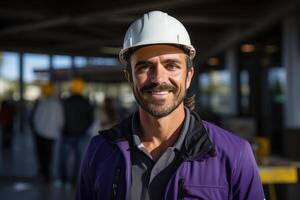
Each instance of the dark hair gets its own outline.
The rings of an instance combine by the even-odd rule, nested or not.
[[[185,97],[183,103],[184,103],[184,107],[185,106],[191,110],[194,110],[195,108],[196,101],[195,100],[196,95],[194,93],[193,95],[188,97],[188,96]]]
[[[184,105],[191,110],[194,110],[196,103],[195,99],[196,95],[194,94],[190,95],[192,96],[186,96],[184,99]],[[191,58],[189,57],[191,56],[186,55],[186,61],[187,71],[190,70],[193,66],[193,62]]]

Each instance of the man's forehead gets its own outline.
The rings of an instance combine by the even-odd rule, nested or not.
[[[149,60],[152,58],[160,57],[160,58],[164,59],[168,59],[177,58],[175,59],[185,58],[186,54],[185,53],[182,49],[177,47],[173,45],[149,45],[151,46],[147,46],[140,48],[133,53],[131,57],[131,60]]]

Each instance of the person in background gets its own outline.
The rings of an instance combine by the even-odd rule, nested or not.
[[[71,95],[63,100],[64,116],[64,126],[63,124],[60,152],[60,176],[61,180],[64,185],[68,184],[70,182],[74,187],[78,175],[81,159],[81,154],[82,144],[89,128],[93,122],[94,118],[93,108],[87,99],[82,94],[84,87],[84,80],[76,78],[72,80],[70,86]],[[73,155],[73,163],[70,162],[71,155]]]
[[[264,200],[264,193],[251,147],[247,141],[211,123],[202,120],[193,109],[193,98],[185,95],[191,83],[194,72],[192,61],[196,51],[192,45],[187,31],[181,22],[166,13],[159,11],[151,11],[132,23],[125,36],[123,47],[119,54],[120,61],[127,67],[124,72],[138,104],[138,111],[112,128],[102,131],[91,140],[81,167],[76,195],[77,200],[123,199],[136,200],[158,200],[196,199],[219,200]]]
[[[11,99],[13,98],[7,98],[2,101],[0,107],[0,127],[2,131],[2,149],[5,150],[10,150],[12,146],[14,132],[13,131],[13,126],[14,118],[16,111],[16,107],[15,102]]]
[[[36,101],[33,108],[31,113],[30,120],[31,127],[35,137],[36,145],[36,149],[39,167],[39,173],[46,182],[51,181],[51,169],[53,157],[53,150],[54,142],[60,137],[63,124],[64,124],[63,111],[62,104],[60,100],[55,94],[55,87],[52,83],[48,83],[41,86],[42,97]]]
[[[119,118],[118,113],[116,109],[114,103],[115,105],[115,99],[111,97],[105,97],[104,102],[103,110],[102,111],[105,117],[104,118],[103,123],[102,121],[103,127],[104,129],[108,128],[117,123]]]

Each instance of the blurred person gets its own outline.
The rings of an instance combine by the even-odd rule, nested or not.
[[[35,136],[37,155],[39,167],[39,173],[46,182],[49,182],[51,179],[51,169],[53,158],[53,150],[54,142],[60,137],[62,128],[64,122],[63,113],[63,109],[62,104],[59,98],[55,94],[55,87],[52,83],[48,83],[41,86],[42,97],[37,100],[34,105],[30,118],[30,122],[32,130]]]
[[[102,123],[103,127],[104,128],[108,128],[116,124],[117,123],[119,118],[118,113],[115,107],[115,105],[114,98],[110,97],[105,97],[104,102],[103,109],[105,116]]]
[[[10,97],[6,99],[5,99],[1,102],[0,109],[0,126],[2,134],[2,149],[5,150],[10,150],[12,146],[14,131],[13,133],[13,128],[14,118],[16,111],[16,106],[14,101]]]
[[[223,200],[227,199],[242,200],[263,200],[264,196],[262,186],[251,147],[247,141],[211,123],[204,121],[193,110],[195,98],[186,96],[187,90],[190,86],[194,71],[192,60],[195,55],[195,50],[191,43],[187,30],[177,19],[159,11],[152,11],[144,15],[131,24],[125,36],[123,47],[119,55],[120,60],[126,67],[124,73],[131,87],[138,105],[138,111],[112,128],[102,131],[91,140],[82,163],[76,195],[76,200],[119,199],[142,200],[173,199],[196,199]]]
[[[82,143],[87,135],[88,134],[88,130],[92,124],[94,119],[93,108],[90,103],[88,99],[83,96],[82,94],[84,87],[84,80],[76,78],[72,80],[70,86],[71,95],[63,100],[64,116],[64,124],[62,132],[62,138],[60,150],[60,177],[62,182],[65,186],[70,182],[74,187],[78,175],[81,159],[81,153]],[[71,155],[73,155],[73,163],[70,162]],[[71,177],[69,178],[70,173]]]

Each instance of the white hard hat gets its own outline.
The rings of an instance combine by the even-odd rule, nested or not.
[[[189,35],[187,31],[181,22],[166,13],[159,11],[152,11],[145,14],[140,18],[131,24],[126,33],[124,40],[123,47],[119,53],[119,58],[121,63],[126,64],[126,54],[130,49],[146,45],[161,44],[167,44],[178,45],[184,48],[187,52],[191,59],[194,58],[196,52],[195,49],[191,44]]]

